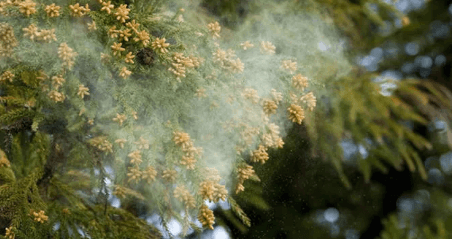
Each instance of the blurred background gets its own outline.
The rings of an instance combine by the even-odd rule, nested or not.
[[[190,223],[188,219],[183,223],[192,226],[187,236],[183,236],[183,227],[171,210],[152,200],[139,200],[136,193],[132,199],[120,200],[106,189],[113,184],[115,170],[109,166],[91,165],[90,175],[99,176],[99,183],[104,192],[99,187],[89,191],[94,205],[102,199],[102,211],[106,214],[107,203],[130,212],[133,217],[123,217],[115,228],[106,223],[100,226],[111,235],[126,228],[128,233],[146,232],[138,236],[153,234],[153,238],[181,238],[222,239],[307,239],[311,238],[364,239],[452,239],[452,32],[452,2],[443,0],[165,0],[111,0],[115,5],[148,6],[137,13],[137,19],[143,18],[149,26],[164,16],[166,20],[156,24],[152,35],[156,37],[169,31],[168,43],[174,45],[178,42],[199,44],[201,54],[207,58],[213,57],[208,44],[226,49],[240,49],[235,53],[242,58],[247,71],[239,79],[269,92],[274,83],[278,87],[283,78],[275,77],[282,60],[295,60],[300,73],[309,78],[309,90],[317,97],[315,110],[306,113],[303,123],[290,125],[286,118],[281,129],[285,147],[279,150],[269,149],[269,160],[264,164],[252,164],[257,175],[244,182],[245,192],[233,193],[237,175],[232,166],[233,157],[211,157],[220,165],[229,160],[231,169],[223,169],[233,180],[224,184],[232,196],[225,201],[206,204],[215,212],[214,230],[199,231],[202,225],[195,217]],[[27,139],[38,126],[44,134],[57,135],[69,149],[70,142],[90,130],[88,126],[71,138],[61,137],[68,122],[58,118],[31,125],[33,121],[24,121],[10,127],[4,127],[0,136],[9,148],[12,144],[7,138],[23,130]],[[276,46],[274,60],[242,50],[241,42],[253,41],[256,54],[262,41],[268,41]],[[52,155],[45,165],[46,173],[36,184],[48,184],[53,172],[53,161],[70,157],[60,154],[60,146],[53,140]],[[207,24],[215,22],[221,25],[221,37],[216,42],[198,41],[203,34],[195,29],[203,29],[208,32]],[[47,230],[59,231],[62,216],[53,218],[57,223],[38,228],[40,235],[47,235]],[[95,185],[94,178],[73,174],[81,180],[69,180],[75,184],[87,182],[85,187]],[[98,52],[94,42],[82,40],[78,48]],[[82,58],[76,66],[94,70],[95,66],[84,66],[86,62],[93,62],[95,58]],[[155,57],[142,49],[140,59],[151,64]],[[10,215],[2,217],[0,235],[10,223]],[[103,83],[93,88],[91,98],[108,86]],[[38,58],[28,57],[28,48],[24,46],[20,60],[33,60]],[[60,207],[50,207],[49,215],[60,215]],[[32,178],[36,175],[24,177],[27,171],[15,170],[19,178]],[[171,212],[162,218],[151,208]],[[79,221],[88,220],[85,214],[75,214]],[[180,97],[177,102],[192,107],[189,102]],[[160,195],[144,186],[147,195]],[[135,223],[137,218],[146,220],[149,225]],[[25,233],[31,227],[23,223],[21,230]],[[9,210],[16,211],[16,204],[7,204]],[[88,71],[81,71],[84,79],[89,80]],[[67,112],[62,103],[56,112]],[[74,158],[81,161],[88,157],[82,154]],[[33,108],[27,102],[21,112]],[[115,110],[106,103],[100,109]],[[89,140],[93,146],[102,136]],[[88,238],[77,225],[80,237]],[[10,23],[18,22],[21,18],[11,17]],[[190,23],[180,29],[178,24],[185,22]],[[167,70],[167,66],[160,66],[156,71]],[[45,109],[45,114],[53,115],[52,110]],[[15,145],[30,142],[16,140]],[[13,152],[21,152],[23,148],[17,147]],[[48,202],[59,202],[49,196]],[[27,72],[22,79],[31,79]],[[22,204],[29,204],[23,195]],[[33,154],[39,151],[27,147]],[[66,29],[76,33],[78,28]],[[16,94],[24,93],[18,87]],[[141,93],[149,89],[140,87]],[[1,154],[0,159],[9,156]],[[187,46],[180,44],[181,50]],[[144,79],[145,75],[136,76]]]
[[[452,171],[451,92],[452,88],[451,71],[452,50],[451,46],[452,6],[449,0],[311,0],[301,1],[203,0],[197,6],[195,15],[185,14],[186,21],[196,21],[200,14],[220,22],[224,38],[239,38],[256,29],[265,28],[267,16],[273,16],[272,24],[284,23],[288,16],[302,17],[298,33],[285,35],[284,29],[270,27],[274,43],[299,44],[297,34],[316,34],[317,30],[331,38],[318,42],[317,48],[327,55],[334,51],[332,45],[340,46],[344,56],[335,60],[331,67],[331,82],[319,83],[316,115],[301,126],[296,126],[288,133],[283,150],[270,152],[270,159],[264,166],[255,166],[261,182],[246,181],[246,191],[234,197],[251,219],[251,227],[246,227],[234,215],[228,202],[209,205],[214,210],[216,219],[215,229],[198,234],[193,232],[186,238],[213,238],[217,239],[236,238],[339,238],[343,239],[400,238],[452,238]],[[168,224],[172,236],[181,237],[181,225],[175,220]],[[398,131],[392,124],[397,124],[415,133],[419,138]],[[425,120],[402,116],[410,112],[418,114]],[[319,21],[331,27],[315,28]],[[158,217],[147,219],[158,226]],[[423,98],[432,96],[439,100],[430,99],[423,103]],[[173,8],[188,6],[175,2]],[[379,101],[391,102],[380,108]],[[345,64],[351,71],[341,71]],[[378,94],[373,94],[374,85],[378,88]],[[425,147],[418,147],[420,141]],[[392,108],[392,104],[402,108]],[[333,38],[336,42],[328,43]],[[391,112],[386,114],[387,107]]]

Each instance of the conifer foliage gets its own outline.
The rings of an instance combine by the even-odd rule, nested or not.
[[[374,27],[393,16],[401,18],[404,26],[409,26],[409,18],[400,14],[388,4],[378,3],[380,9],[394,13],[380,16],[346,1],[319,1],[325,8],[317,8],[317,1],[287,1],[259,14],[253,15],[232,33],[216,20],[204,16],[197,18],[183,8],[169,10],[168,1],[158,0],[111,1],[101,0],[2,0],[0,5],[0,141],[0,235],[5,238],[161,238],[161,232],[143,219],[158,213],[161,226],[168,231],[168,222],[174,218],[182,224],[183,235],[191,229],[201,231],[195,221],[205,229],[214,229],[215,213],[206,204],[227,201],[242,224],[250,226],[252,222],[240,206],[240,197],[250,197],[264,208],[268,207],[259,197],[247,191],[250,180],[260,182],[255,165],[264,166],[273,160],[270,153],[285,147],[284,137],[293,125],[305,126],[313,145],[312,152],[333,164],[346,188],[351,186],[343,167],[339,142],[347,135],[370,152],[368,160],[358,159],[356,164],[368,183],[374,169],[387,172],[389,166],[398,169],[405,165],[426,180],[427,176],[419,151],[433,148],[429,141],[401,123],[408,121],[423,125],[436,115],[437,108],[450,108],[449,91],[437,84],[409,79],[397,84],[397,90],[389,97],[383,95],[372,79],[374,75],[360,72],[347,61],[341,46],[336,39],[333,21],[360,51],[368,45],[358,43],[361,34],[371,34],[367,31],[358,32],[355,25]],[[319,40],[332,49],[329,53],[317,48]],[[443,236],[444,224],[439,220],[435,226]],[[344,9],[356,9],[349,17]],[[430,228],[426,226],[425,235],[431,235]],[[334,8],[340,2],[347,6]],[[386,223],[395,222],[391,216]],[[285,27],[271,27],[278,23]],[[366,21],[355,21],[365,16]],[[302,42],[294,44],[293,38]]]
[[[184,8],[170,16],[159,9],[163,1],[133,1],[132,5],[116,1],[60,1],[6,0],[0,2],[0,74],[1,92],[0,119],[3,143],[0,165],[0,233],[7,238],[76,238],[88,236],[92,238],[159,238],[159,232],[141,217],[157,212],[161,215],[163,227],[172,217],[180,219],[185,234],[189,228],[200,229],[192,222],[197,218],[205,228],[213,229],[216,217],[204,202],[208,200],[214,202],[229,200],[235,212],[245,225],[250,225],[249,219],[230,196],[245,190],[243,183],[248,179],[259,180],[253,170],[252,164],[259,163],[263,164],[270,159],[267,152],[271,148],[282,148],[285,125],[292,123],[301,124],[316,106],[316,95],[308,90],[309,80],[300,74],[295,57],[287,55],[274,56],[278,46],[269,41],[245,41],[227,49],[221,45],[222,27],[217,21],[198,25],[185,22],[183,18]],[[267,84],[264,88],[261,83],[246,80],[247,60],[257,56],[271,63],[273,68],[265,68],[268,78],[278,79],[278,84]]]

